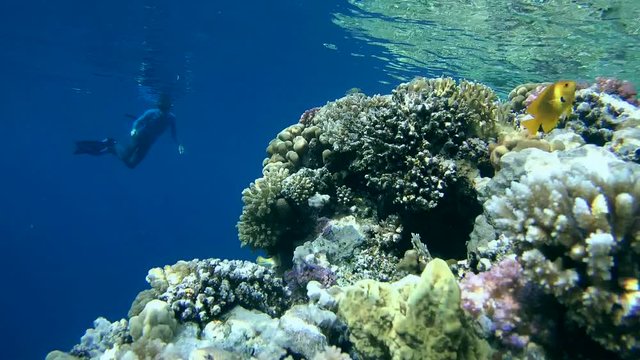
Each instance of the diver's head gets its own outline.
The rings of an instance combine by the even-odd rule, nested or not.
[[[159,96],[159,97],[156,104],[157,108],[164,112],[169,112],[172,106],[172,104],[171,99],[169,95],[164,93]]]

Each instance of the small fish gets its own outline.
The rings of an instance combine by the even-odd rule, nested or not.
[[[323,43],[322,45],[326,48],[332,50],[336,50],[338,49],[336,45],[331,43]]]
[[[528,129],[530,135],[535,135],[541,125],[544,132],[547,133],[557,126],[558,121],[561,117],[570,115],[572,111],[572,106],[575,99],[576,82],[563,80],[548,86],[542,92],[527,108],[527,112],[534,117],[531,119],[522,121],[522,125]]]
[[[259,265],[269,268],[273,268],[277,266],[275,259],[273,257],[267,258],[266,258],[262,256],[258,256],[256,259],[256,263]]]
[[[357,94],[363,93],[363,92],[360,88],[354,87],[346,91],[345,94],[347,96]]]

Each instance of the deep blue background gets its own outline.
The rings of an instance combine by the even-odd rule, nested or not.
[[[143,281],[149,268],[187,259],[213,257],[251,259],[256,255],[239,247],[235,225],[241,210],[241,190],[259,176],[266,145],[281,129],[297,121],[302,111],[341,97],[350,87],[359,87],[367,93],[388,93],[393,85],[381,85],[378,80],[387,80],[373,57],[350,57],[350,52],[384,55],[379,49],[348,39],[348,35],[331,23],[331,13],[348,9],[342,1],[248,1],[219,4],[202,0],[179,6],[168,0],[60,1],[29,0],[0,3],[0,100],[0,248],[3,268],[0,300],[2,359],[42,358],[52,349],[69,350],[98,315],[113,320],[125,317],[134,296],[148,285]],[[143,58],[160,68],[158,80],[176,73],[182,75],[174,111],[187,154],[179,156],[168,135],[162,138],[139,167],[130,171],[113,157],[71,156],[73,140],[126,136],[131,122],[124,114],[140,114],[150,104],[142,98],[136,81]],[[322,43],[334,43],[338,50],[327,49]],[[151,17],[148,5],[156,6]]]

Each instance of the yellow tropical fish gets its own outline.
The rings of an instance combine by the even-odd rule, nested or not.
[[[277,266],[277,262],[276,261],[273,257],[267,258],[266,258],[262,256],[258,256],[256,260],[256,263],[259,265],[269,268],[273,268]]]
[[[555,83],[546,87],[538,97],[527,107],[527,112],[534,117],[521,123],[528,129],[530,135],[535,135],[541,125],[544,132],[547,133],[556,127],[561,116],[567,116],[571,114],[572,110],[572,106],[575,99],[576,82],[563,80]]]

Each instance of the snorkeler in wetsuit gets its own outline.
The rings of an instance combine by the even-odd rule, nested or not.
[[[134,121],[130,135],[130,141],[127,146],[123,146],[111,138],[107,138],[101,141],[80,141],[76,142],[76,148],[73,154],[87,154],[97,156],[108,154],[115,154],[128,168],[134,168],[142,161],[157,138],[165,132],[167,128],[170,128],[172,137],[178,145],[178,150],[179,154],[184,154],[184,149],[177,139],[176,124],[175,116],[170,112],[171,106],[170,98],[166,95],[162,95],[157,103],[157,108],[148,110],[141,116]]]

